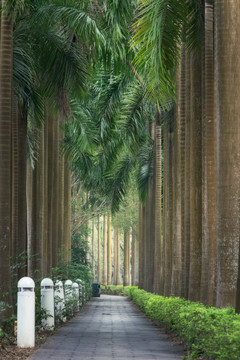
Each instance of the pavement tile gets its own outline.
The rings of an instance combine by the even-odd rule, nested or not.
[[[135,359],[140,360],[181,360],[184,354],[183,349],[170,341],[164,331],[153,325],[131,302],[128,298],[116,296],[103,295],[99,298],[94,298],[86,305],[78,316],[65,325],[28,359],[31,360],[131,360]]]

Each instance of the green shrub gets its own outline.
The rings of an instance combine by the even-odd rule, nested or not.
[[[129,286],[115,285],[105,285],[107,286],[101,285],[101,293],[104,294],[115,295],[126,296],[130,295],[128,293],[130,288]]]
[[[173,297],[168,298],[152,294],[145,291],[134,288],[129,288],[129,294],[134,302],[152,319],[162,324],[168,329],[174,329],[184,340],[186,345],[192,352],[191,358],[195,358],[200,355],[206,356],[210,359],[229,360],[240,360],[240,315],[235,313],[234,309],[230,308],[222,309],[208,306],[195,302],[191,302],[181,298]]]

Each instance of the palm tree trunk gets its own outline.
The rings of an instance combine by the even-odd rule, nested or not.
[[[30,244],[31,242],[31,254],[33,258],[31,262],[32,266],[32,277],[43,277],[43,249],[44,227],[44,135],[43,130],[39,130],[37,135],[38,139],[39,147],[39,152],[37,161],[36,161],[32,176],[32,215],[31,228],[32,226],[31,234],[32,238]]]
[[[185,259],[186,249],[187,243],[186,245],[185,226],[185,214],[186,216],[185,207],[185,198],[186,176],[185,165],[186,167],[185,158],[186,154],[188,154],[188,150],[186,146],[186,140],[187,136],[186,131],[186,86],[186,72],[187,74],[186,63],[187,51],[184,41],[181,47],[181,66],[180,85],[179,83],[180,89],[180,96],[178,100],[179,101],[180,109],[179,113],[180,119],[180,164],[180,168],[181,176],[180,174],[181,190],[180,189],[181,197],[181,232],[182,254],[182,277],[181,292],[181,296],[184,296],[185,288],[186,285],[184,280],[185,280],[184,273],[185,275],[185,263],[186,265]]]
[[[59,201],[59,118],[57,115],[54,120],[53,147],[53,173],[52,204],[53,208],[52,215],[52,264],[55,268],[58,264],[59,247],[58,228]]]
[[[27,214],[26,191],[26,178],[27,156],[27,120],[26,116],[23,111],[19,110],[19,115],[18,119],[19,123],[19,153],[18,176],[19,181],[18,188],[19,186],[18,202],[18,254],[26,254],[27,244],[27,232],[26,234],[27,226]],[[20,278],[26,275],[26,270],[24,266],[19,271],[19,275],[18,273],[19,278]]]
[[[133,229],[132,234],[132,286],[138,286],[139,272],[139,240],[136,231],[136,229]]]
[[[116,285],[121,285],[122,283],[121,277],[120,256],[120,230],[121,229],[117,228],[117,266],[116,270],[117,274],[116,281]]]
[[[189,284],[189,299],[193,301],[200,301],[201,270],[202,248],[202,171],[201,154],[202,150],[201,135],[202,127],[201,123],[202,119],[202,91],[201,87],[202,83],[202,63],[201,54],[195,53],[197,54],[192,54],[191,61],[191,89],[192,97],[191,110],[190,133],[191,142],[190,149],[190,230],[190,261]]]
[[[101,257],[101,219],[99,214],[98,216],[98,282],[101,283],[102,281],[102,274]]]
[[[64,179],[64,231],[65,247],[65,251],[67,255],[67,259],[69,263],[71,260],[71,169],[70,169],[68,164],[66,163],[65,162]]]
[[[162,175],[161,156],[162,156],[161,145],[161,125],[160,114],[157,110],[156,120],[155,137],[155,175],[154,173],[155,179],[155,214],[154,212],[155,219],[154,223],[155,227],[154,238],[154,260],[153,289],[154,293],[159,294],[163,292],[163,277],[161,273],[163,257],[161,245],[162,245],[162,229],[161,224],[162,220],[161,211],[162,205],[161,207],[162,189],[161,190],[162,183],[161,179]]]
[[[5,301],[11,306],[11,289],[10,266],[11,220],[11,131],[12,109],[12,86],[13,68],[12,64],[13,56],[13,27],[4,10],[1,11],[1,27],[0,50],[0,134],[1,138],[0,145],[0,217],[0,261],[1,265],[0,280],[0,294],[6,294]],[[8,0],[2,0],[2,9],[6,4]],[[11,313],[11,308],[7,308],[6,313]]]
[[[48,154],[47,163],[47,176],[48,174],[47,182],[48,210],[47,212],[48,216],[48,243],[47,247],[48,259],[48,269],[50,274],[53,266],[53,228],[54,206],[53,198],[54,176],[53,170],[54,166],[54,120],[49,108],[48,106],[47,131],[47,138],[48,142],[47,149],[48,147],[47,156]]]
[[[107,285],[107,215],[104,215],[104,225],[103,248],[103,285]]]
[[[64,231],[63,227],[64,221],[64,166],[65,160],[64,155],[60,153],[59,156],[59,162],[58,166],[59,170],[58,183],[58,230],[58,236],[59,260],[63,260],[64,258],[64,236],[63,238]],[[63,139],[64,135],[60,127],[60,129],[59,138],[60,144]],[[59,120],[61,125],[63,121],[62,117],[61,116]]]
[[[129,229],[124,231],[124,286],[129,286],[130,284],[130,233]]]
[[[112,284],[112,244],[111,227],[111,217],[112,216],[108,215],[108,231],[107,248],[107,284],[110,285]]]
[[[20,253],[18,248],[19,242],[18,227],[19,221],[18,217],[19,217],[18,205],[19,199],[18,201],[19,193],[19,139],[18,104],[17,96],[13,96],[12,122],[12,216],[12,232],[11,251],[11,255],[13,258],[13,264],[16,266],[19,261],[17,257]],[[15,276],[19,281],[19,272],[17,269]]]
[[[92,281],[95,282],[95,230],[94,225],[95,227],[94,219],[93,217],[92,222]]]
[[[144,218],[145,206],[140,203],[139,206],[139,288],[141,288],[142,289],[144,285],[144,251],[144,232],[145,234],[144,226],[145,222]]]
[[[44,125],[43,123],[44,131],[43,129],[44,135],[44,162],[45,166],[44,173],[44,225],[43,246],[43,258],[44,256],[43,265],[43,275],[45,276],[51,272],[51,263],[49,262],[50,258],[49,249],[48,250],[49,242],[49,220],[48,213],[49,209],[48,202],[48,175],[49,171],[48,166],[48,115],[46,112],[46,119]]]
[[[216,221],[216,129],[214,91],[214,60],[213,17],[213,1],[207,0],[205,2],[205,77],[204,81],[205,87],[205,101],[203,121],[204,120],[202,132],[203,164],[203,205],[202,209],[203,213],[202,220],[203,222],[202,227],[203,231],[202,238],[202,262],[201,285],[201,301],[210,305],[216,305],[216,278],[217,256],[217,244]]]
[[[181,145],[180,141],[181,137],[180,107],[179,102],[175,107],[174,132],[174,173],[173,204],[173,239],[172,250],[173,248],[172,257],[172,275],[171,294],[177,296],[181,296],[182,272],[182,250],[181,227]],[[180,99],[180,83],[181,75],[180,68],[178,68],[177,73],[176,82],[177,86],[176,87],[177,99]]]
[[[239,227],[239,192],[240,174],[239,123],[240,103],[237,95],[240,89],[240,48],[239,43],[240,19],[239,15],[240,11],[240,2],[219,0],[215,3],[216,17],[216,74],[217,90],[216,103],[217,125],[217,162],[218,166],[217,173],[217,223],[218,255],[217,265],[218,270],[217,281],[217,306],[225,306],[230,305],[235,306],[236,300],[236,292],[238,269]]]
[[[185,56],[185,91],[184,89],[185,97],[184,101],[185,111],[185,149],[183,162],[184,161],[185,163],[183,183],[184,214],[184,233],[183,244],[182,269],[183,273],[182,282],[182,296],[187,299],[188,298],[189,278],[190,254],[190,105],[191,93],[190,70],[190,51],[186,49]]]
[[[172,210],[173,210],[172,203],[172,189],[173,185],[172,176],[172,154],[173,156],[172,147],[172,126],[170,118],[167,124],[166,123],[164,129],[165,133],[164,160],[164,175],[165,173],[164,196],[165,200],[164,202],[165,206],[164,213],[164,236],[165,246],[164,250],[165,254],[165,271],[164,292],[164,296],[170,296],[171,292],[171,286],[172,264],[172,225],[171,227],[173,215]]]

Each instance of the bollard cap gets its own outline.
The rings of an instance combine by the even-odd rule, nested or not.
[[[44,278],[41,282],[41,287],[44,286],[53,286],[53,281],[49,278]]]
[[[75,288],[79,288],[79,286],[75,281],[72,286]]]
[[[55,282],[55,286],[58,287],[62,287],[63,285],[62,281],[58,280]]]
[[[72,286],[72,284],[73,284],[71,280],[66,280],[65,282],[65,286]]]
[[[18,288],[35,288],[35,284],[33,280],[29,277],[25,277],[21,278],[18,282]]]

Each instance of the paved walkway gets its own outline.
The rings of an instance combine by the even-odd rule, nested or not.
[[[35,360],[43,360],[47,359],[56,360],[128,360],[132,359],[145,360],[171,360],[182,359],[183,351],[180,347],[172,343],[164,332],[155,327],[131,302],[128,298],[117,296],[102,295],[100,298],[94,298],[87,304],[79,315],[59,330],[39,349],[28,359]]]

